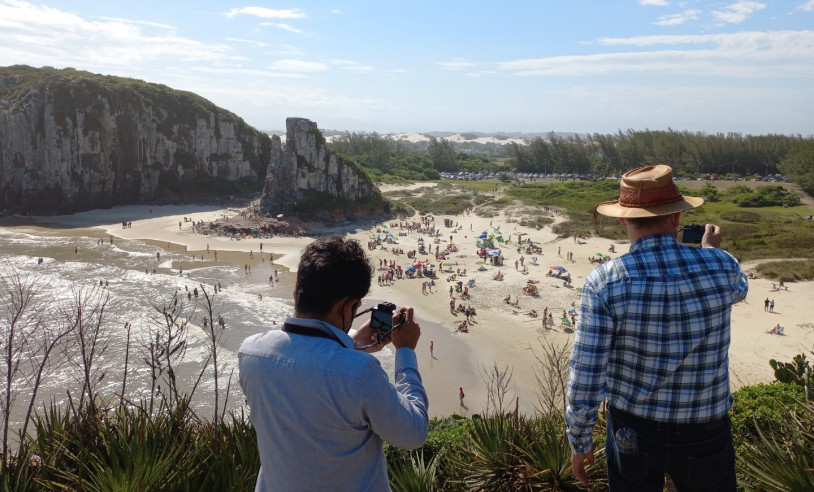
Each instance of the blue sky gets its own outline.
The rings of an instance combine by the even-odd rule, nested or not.
[[[304,0],[237,2],[231,0],[43,1],[0,0],[0,66],[19,64],[76,68],[98,73],[132,77],[198,93],[263,130],[282,129],[288,116],[309,117],[325,129],[386,132],[431,131],[615,132],[620,129],[668,129],[711,132],[814,134],[814,0],[746,1],[641,0],[619,1],[394,1]]]

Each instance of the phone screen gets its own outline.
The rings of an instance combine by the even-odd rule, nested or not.
[[[389,331],[392,327],[392,313],[376,309],[372,311],[371,316],[371,324],[374,329],[381,331]]]

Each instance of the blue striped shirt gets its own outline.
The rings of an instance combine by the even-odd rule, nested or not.
[[[680,245],[670,233],[642,237],[631,245],[630,252],[595,269],[586,279],[582,295],[574,347],[570,360],[570,376],[568,386],[568,405],[565,415],[567,435],[574,454],[583,454],[592,449],[592,430],[597,418],[598,407],[606,397],[610,406],[646,419],[674,423],[700,423],[723,417],[731,406],[728,361],[731,306],[745,298],[747,293],[747,278],[734,258],[723,250]]]

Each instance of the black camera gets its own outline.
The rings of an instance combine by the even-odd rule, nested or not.
[[[682,242],[687,243],[693,243],[700,244],[703,236],[705,232],[705,226],[698,224],[691,224],[683,227]]]
[[[375,308],[372,309],[371,316],[371,326],[378,331],[387,332],[391,331],[393,329],[392,318],[394,311],[397,309],[395,304],[387,302],[379,303]]]

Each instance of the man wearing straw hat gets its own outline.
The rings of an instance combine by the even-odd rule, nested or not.
[[[673,182],[671,168],[664,164],[633,169],[622,177],[619,199],[597,205],[596,213],[618,218],[631,241],[630,252],[596,268],[585,280],[574,347],[570,361],[566,431],[572,451],[572,463],[575,476],[587,486],[588,480],[585,463],[593,464],[592,433],[600,404],[607,399],[607,424],[606,457],[610,491],[663,491],[666,473],[679,490],[697,490],[736,491],[735,459],[728,413],[731,406],[728,360],[731,307],[747,295],[747,278],[734,257],[719,248],[722,239],[720,226],[707,223],[700,248],[677,243],[681,212],[703,205],[703,198],[683,196]]]

